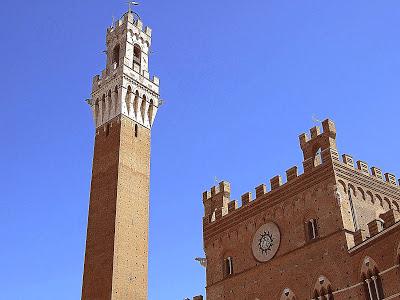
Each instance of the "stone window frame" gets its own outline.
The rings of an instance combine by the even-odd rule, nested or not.
[[[364,257],[361,269],[361,279],[363,283],[365,299],[368,300],[380,300],[384,299],[384,291],[382,282],[381,277],[379,274],[379,270],[378,266],[374,260],[370,256]]]
[[[312,218],[308,220],[307,224],[307,228],[308,240],[311,241],[318,239],[318,225],[317,220],[316,218]]]
[[[119,43],[118,43],[113,47],[112,54],[112,58],[111,56],[112,61],[112,65],[115,65],[115,69],[116,68],[119,66],[120,62],[120,57],[121,47]]]
[[[224,278],[226,278],[233,275],[234,274],[234,270],[233,257],[229,255],[230,256],[226,256],[223,261],[223,272]]]
[[[324,276],[320,275],[318,278],[313,290],[312,296],[312,300],[334,300],[333,290],[331,282]]]
[[[132,60],[133,60],[132,68],[135,69],[134,65],[135,66],[136,64],[139,68],[139,74],[142,66],[142,50],[141,46],[137,43],[136,42],[133,46],[133,56]]]
[[[285,288],[282,292],[280,299],[281,300],[297,300],[296,296],[293,291],[289,288]]]

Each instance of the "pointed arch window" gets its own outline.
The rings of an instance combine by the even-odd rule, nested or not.
[[[134,53],[133,60],[134,64],[141,66],[141,56],[142,52],[140,46],[137,44],[135,44],[134,46],[134,50],[133,53],[134,51],[133,55]]]
[[[319,291],[315,291],[314,295],[314,299],[319,300],[334,300],[333,292],[332,292],[331,288],[326,289],[324,288],[323,288]]]
[[[363,262],[362,277],[364,286],[365,300],[380,300],[384,299],[384,296],[382,282],[376,263],[370,258],[366,257]]]
[[[314,219],[310,219],[307,223],[307,227],[308,239],[310,241],[314,240],[318,238],[318,231],[317,220],[313,218]]]
[[[381,279],[379,275],[373,275],[369,277],[364,279],[364,285],[366,292],[366,299],[369,300],[382,300],[382,294],[381,289],[382,291],[382,286]]]
[[[282,293],[280,300],[296,300],[296,296],[295,295],[289,288],[285,288]]]
[[[334,300],[333,290],[330,281],[324,276],[320,276],[314,288],[313,299],[318,300]]]
[[[116,69],[119,65],[120,59],[120,45],[118,44],[114,47],[112,57],[112,63],[115,67]]]
[[[322,147],[318,148],[316,152],[315,151],[314,160],[314,167],[318,166],[322,164],[322,148],[320,148]]]
[[[229,256],[224,259],[224,273],[225,277],[232,275],[234,271],[233,266],[233,258],[230,256]]]

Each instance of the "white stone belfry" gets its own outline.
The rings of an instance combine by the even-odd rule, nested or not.
[[[148,70],[148,60],[152,30],[148,27],[143,28],[143,23],[133,12],[128,12],[111,27],[107,29],[106,46],[107,62],[105,71],[104,69],[101,75],[96,75],[93,79],[91,98],[88,102],[91,107],[96,128],[106,123],[115,117],[121,114],[126,116],[147,128],[150,129],[153,123],[160,103],[159,94],[159,78],[155,76],[151,79]]]

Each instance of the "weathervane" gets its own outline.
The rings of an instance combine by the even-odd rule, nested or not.
[[[133,1],[129,1],[127,2],[128,4],[128,11],[129,13],[133,11],[131,11],[131,6],[137,6],[140,4],[137,2]]]

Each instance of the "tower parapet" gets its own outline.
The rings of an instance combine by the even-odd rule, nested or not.
[[[203,203],[205,210],[205,217],[204,222],[207,223],[214,221],[217,217],[220,218],[228,212],[228,204],[230,200],[230,183],[226,181],[221,181],[217,186],[212,186],[211,190],[203,192]]]
[[[312,168],[317,166],[329,160],[338,160],[338,154],[336,146],[336,128],[334,122],[331,120],[327,119],[322,122],[323,130],[322,134],[320,131],[320,127],[316,126],[310,129],[311,138],[310,139],[306,133],[301,134],[299,137],[301,149],[302,149],[304,158],[303,165],[305,173],[309,172]]]
[[[95,126],[98,127],[106,123],[115,117],[121,114],[126,116],[143,126],[150,129],[154,121],[160,102],[159,91],[160,81],[158,77],[154,76],[150,78],[148,62],[150,53],[152,30],[148,27],[143,28],[143,24],[140,18],[133,12],[126,12],[123,17],[115,22],[113,26],[107,29],[106,44],[106,67],[101,74],[93,77],[91,99],[88,101],[92,109]]]

